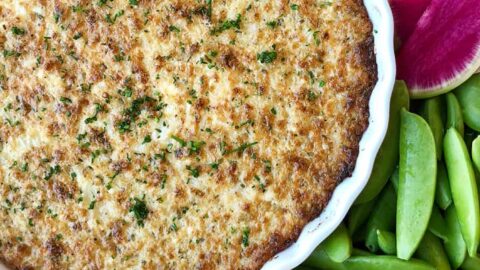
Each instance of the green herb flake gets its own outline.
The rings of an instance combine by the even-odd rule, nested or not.
[[[188,166],[187,164],[186,169],[191,173],[189,174],[195,178],[199,177],[200,173],[200,167],[195,167],[195,168],[189,165]]]
[[[174,135],[172,135],[171,138],[179,143],[181,147],[185,147],[187,144],[187,142],[179,137]]]
[[[238,147],[228,151],[225,151],[225,155],[237,152],[240,153],[242,153],[247,149],[257,144],[258,144],[258,142],[254,142],[252,143],[244,143]]]
[[[278,21],[270,21],[266,23],[267,26],[272,29],[276,28],[278,25]]]
[[[72,102],[73,101],[69,98],[65,97],[60,97],[60,101],[65,104],[71,104]]]
[[[273,51],[264,51],[258,54],[257,55],[257,59],[260,63],[264,64],[271,63],[277,58],[277,52]]]
[[[220,25],[216,28],[211,31],[211,34],[218,34],[230,29],[235,29],[240,30],[241,16],[242,15],[238,14],[236,19],[234,20],[226,20],[220,23]]]
[[[174,32],[179,33],[180,31],[181,30],[177,27],[173,25],[170,25],[169,27],[169,31],[172,32]]]
[[[300,8],[299,7],[297,4],[291,4],[290,6],[291,10],[296,11]]]
[[[144,225],[144,220],[148,217],[149,211],[148,209],[145,201],[137,198],[134,198],[134,202],[133,206],[128,211],[133,213],[135,218],[137,221],[137,225],[141,226],[142,228]]]
[[[93,210],[95,208],[96,200],[92,200],[89,205],[88,208],[89,210]]]
[[[12,33],[17,36],[23,35],[27,32],[26,31],[25,29],[14,26],[13,26],[11,30]]]
[[[247,227],[242,230],[242,243],[243,247],[245,247],[249,246],[249,243],[250,229]]]
[[[144,137],[142,144],[146,144],[151,142],[152,140],[151,136],[149,135],[148,135]]]

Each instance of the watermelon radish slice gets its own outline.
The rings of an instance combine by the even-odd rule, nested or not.
[[[418,21],[432,0],[390,0],[389,2],[394,16],[395,34],[399,39],[401,43],[405,42],[414,30]]]
[[[435,96],[447,92],[461,84],[480,68],[480,0],[433,0],[418,22],[414,31],[399,51],[397,57],[398,78],[406,81],[409,87],[412,98],[425,98]]]

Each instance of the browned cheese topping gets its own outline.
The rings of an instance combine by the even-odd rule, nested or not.
[[[295,241],[305,224],[320,214],[337,184],[352,172],[358,153],[358,143],[368,123],[368,100],[377,76],[373,53],[373,30],[362,1],[358,0],[88,0],[0,0],[0,259],[12,268],[77,269],[258,269],[269,259]]]

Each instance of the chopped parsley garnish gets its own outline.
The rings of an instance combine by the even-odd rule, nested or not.
[[[172,135],[171,138],[179,143],[181,147],[185,147],[187,144],[187,142],[179,137],[174,135]]]
[[[190,173],[190,175],[196,178],[200,175],[200,167],[195,167],[195,168],[189,165],[187,165],[186,168]]]
[[[247,227],[242,230],[242,244],[245,248],[246,247],[249,245],[249,241],[250,229]]]
[[[101,105],[97,103],[95,103],[95,114],[91,117],[85,119],[85,124],[89,124],[94,122],[97,121],[97,116],[99,112],[103,111],[103,109]]]
[[[59,165],[55,165],[54,167],[50,167],[46,174],[45,175],[44,180],[50,180],[53,175],[60,173],[61,169]]]
[[[219,166],[219,163],[218,162],[214,162],[209,164],[212,169],[217,170]]]
[[[71,104],[72,102],[73,101],[69,98],[65,97],[60,97],[60,101],[65,104]]]
[[[125,55],[123,53],[119,53],[119,54],[114,55],[114,62],[121,62],[125,60]]]
[[[273,115],[277,115],[277,110],[273,107],[274,108],[270,108],[272,109],[270,110]]]
[[[260,63],[264,64],[271,63],[275,60],[277,56],[277,52],[275,51],[264,51],[258,54],[257,55],[257,59]]]
[[[196,14],[200,14],[206,16],[210,19],[211,19],[212,11],[212,0],[207,0],[205,1],[206,5],[201,7],[195,11]]]
[[[211,34],[218,34],[230,29],[235,29],[240,30],[241,16],[242,15],[238,14],[236,19],[234,20],[226,20],[220,23],[220,25],[216,28],[211,31]]]
[[[145,136],[143,141],[142,144],[150,143],[152,140],[150,135],[146,135],[148,136]]]
[[[88,208],[89,210],[93,210],[95,208],[96,200],[92,200],[89,205]]]
[[[315,31],[313,34],[314,42],[315,40],[315,45],[319,46],[318,45],[320,44],[320,40],[318,36],[319,31]]]
[[[317,94],[314,92],[310,90],[308,93],[307,97],[308,101],[313,101],[317,99]]]
[[[104,6],[105,4],[106,6],[107,0],[98,0],[97,5],[100,7]]]
[[[135,217],[137,221],[137,225],[144,227],[144,220],[148,217],[149,211],[146,205],[146,202],[143,200],[136,198],[134,198],[134,202],[135,201],[133,205],[129,210],[129,212],[133,212],[134,216]]]
[[[169,27],[169,31],[172,32],[174,32],[179,33],[180,31],[181,30],[177,27],[173,25],[170,25]]]
[[[112,18],[111,14],[107,14],[105,18],[105,19],[108,23],[113,24],[115,23],[117,19],[124,15],[124,10],[119,10],[121,11],[116,12],[113,16]]]
[[[74,35],[73,38],[75,40],[77,40],[82,37],[82,33],[78,33]]]
[[[133,6],[138,6],[138,0],[129,0],[129,4]]]
[[[266,23],[267,26],[272,29],[276,28],[278,25],[278,21],[270,21]]]
[[[205,143],[204,141],[189,141],[188,146],[190,154],[193,153],[199,153],[199,152],[201,148]]]
[[[252,143],[245,143],[236,148],[233,149],[228,151],[225,151],[225,155],[237,152],[239,153],[243,153],[246,149],[251,147],[257,144],[258,144],[258,142],[254,142]]]
[[[267,191],[266,190],[265,184],[263,183],[262,182],[259,176],[255,175],[254,177],[257,181],[259,184],[260,188],[262,191],[263,192]]]
[[[125,97],[131,97],[133,93],[133,91],[130,87],[126,86],[124,90],[118,90],[119,94]]]
[[[297,4],[291,4],[290,7],[292,10],[297,11],[299,7]]]
[[[26,31],[25,29],[14,26],[11,30],[13,34],[19,36],[19,35],[23,35],[27,32]]]

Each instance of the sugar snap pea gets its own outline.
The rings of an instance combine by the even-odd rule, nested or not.
[[[464,270],[478,270],[480,267],[480,254],[476,254],[478,255],[475,257],[467,257],[463,263],[460,268]]]
[[[399,149],[398,148],[399,138],[400,112],[401,108],[409,109],[409,98],[407,86],[404,81],[397,81],[394,88],[391,99],[389,122],[386,136],[380,148],[376,158],[372,172],[367,185],[357,199],[355,203],[363,203],[371,200],[379,194],[387,182],[398,162]]]
[[[361,249],[353,248],[352,251],[352,256],[369,256],[373,255],[373,254],[367,251]]]
[[[432,130],[433,135],[435,140],[437,159],[440,160],[442,156],[444,125],[442,117],[442,99],[439,95],[437,97],[426,99],[423,106],[421,115],[427,122]]]
[[[427,231],[424,236],[416,252],[416,257],[425,261],[429,263],[433,266],[438,270],[450,270],[450,266],[442,244],[440,240],[434,235],[428,231]]]
[[[478,192],[475,176],[468,151],[467,151],[465,143],[457,130],[451,127],[447,132],[444,140],[445,160],[451,188],[453,200],[457,213],[462,234],[467,246],[468,253],[472,256],[476,254],[480,239],[480,216]]]
[[[303,264],[304,266],[311,267],[317,269],[339,270],[347,270],[347,269],[343,263],[334,262],[327,254],[323,249],[319,248],[317,248],[307,259]]]
[[[440,211],[437,206],[433,205],[432,212],[428,228],[431,233],[445,241],[448,240],[448,230],[446,226],[446,223]]]
[[[327,254],[333,261],[338,262],[342,262],[351,256],[352,248],[352,242],[346,227],[342,222],[337,228],[320,246],[324,249]]]
[[[475,165],[478,171],[480,172],[480,136],[479,136],[473,141],[472,146],[472,158]]]
[[[362,225],[367,221],[367,219],[374,208],[374,206],[376,201],[375,199],[368,202],[352,206],[348,214],[347,221],[348,228],[351,235],[354,235],[360,227]]]
[[[397,197],[393,188],[391,184],[387,184],[387,185],[382,192],[379,197],[375,208],[372,212],[367,223],[367,233],[365,243],[367,247],[370,251],[375,252],[379,249],[377,234],[377,230],[383,230],[390,231],[394,229],[395,223],[395,211],[396,207]]]
[[[377,230],[377,234],[379,246],[380,248],[385,254],[390,255],[395,255],[396,253],[396,238],[394,234],[390,232],[381,230]]]
[[[480,74],[474,75],[468,80],[457,88],[454,92],[457,98],[461,108],[464,121],[466,125],[475,130],[480,131]]]
[[[448,93],[444,96],[446,97],[447,111],[447,120],[446,127],[447,129],[453,127],[455,127],[457,130],[461,135],[463,138],[464,132],[464,125],[463,118],[460,106],[458,101],[456,97],[453,93]]]
[[[401,269],[416,270],[434,270],[435,268],[426,263],[422,261],[413,259],[408,261],[399,259],[394,256],[384,255],[379,255],[375,256],[360,256],[352,257],[345,261],[344,263],[348,270],[397,270]]]
[[[435,201],[438,206],[443,210],[444,210],[449,207],[452,202],[452,196],[450,188],[450,184],[448,178],[447,171],[446,171],[444,163],[440,160],[437,164],[437,184],[436,188]]]
[[[398,166],[397,167],[392,175],[390,179],[391,179],[392,184],[396,192],[398,192],[399,175],[399,171]]]
[[[425,120],[416,114],[410,113],[403,109],[401,113],[400,146],[399,179],[397,211],[396,233],[397,239],[397,256],[402,259],[410,259],[421,240],[428,226],[434,202],[436,181],[437,162],[436,159],[434,138],[431,130]]]
[[[444,243],[445,250],[450,262],[452,267],[456,269],[461,265],[465,258],[467,253],[466,249],[466,245],[461,232],[460,226],[455,208],[452,204],[446,211],[445,219],[447,224],[448,234],[448,239]]]
[[[472,145],[472,144],[474,140],[479,134],[477,131],[473,130],[467,126],[465,128],[464,135],[464,139],[467,146],[467,148],[470,152]]]

